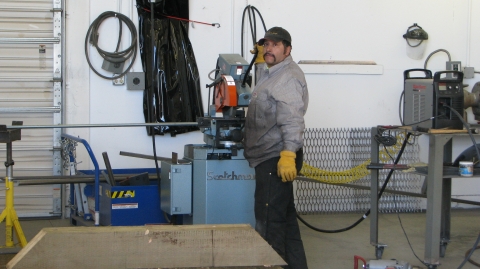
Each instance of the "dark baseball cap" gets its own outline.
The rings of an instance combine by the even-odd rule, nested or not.
[[[291,37],[287,30],[284,29],[280,27],[273,27],[266,32],[264,38],[260,39],[258,42],[259,45],[263,45],[266,40],[270,40],[275,42],[284,41],[284,40],[290,43],[291,43]]]

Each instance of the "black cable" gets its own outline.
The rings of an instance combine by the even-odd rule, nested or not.
[[[350,226],[341,229],[333,230],[328,230],[317,228],[309,224],[302,218],[297,214],[297,218],[305,225],[313,230],[320,232],[327,233],[337,233],[347,231],[355,227],[365,219],[370,213],[371,209],[369,209],[363,216]],[[407,135],[397,156],[394,162],[394,164],[398,164],[407,144],[409,139],[411,135],[411,133],[407,133]],[[378,194],[377,199],[378,201],[381,197],[392,175],[395,170],[391,169],[379,193]]]
[[[480,246],[478,246],[474,249],[470,249],[465,253],[465,257],[467,257],[469,254],[470,253],[474,251],[475,250],[480,249]],[[480,267],[480,263],[474,261],[469,258],[468,261],[472,264],[478,267]],[[480,239],[480,236],[479,237]]]
[[[137,53],[137,32],[134,23],[127,17],[123,14],[111,11],[106,11],[98,16],[92,23],[89,28],[86,35],[84,48],[87,61],[91,69],[99,76],[105,79],[114,80],[123,77],[132,67],[135,61]],[[114,64],[119,64],[125,62],[131,57],[132,57],[131,63],[129,65],[122,73],[112,77],[108,77],[98,72],[93,66],[89,58],[88,47],[88,43],[91,43],[95,47],[102,58]],[[102,49],[98,46],[99,34],[99,28],[103,21],[112,17],[119,19],[119,34],[116,48],[114,52],[108,52]],[[123,51],[118,51],[119,49],[122,33],[122,22],[129,28],[131,36],[131,45]]]
[[[427,265],[423,260],[420,259],[414,250],[412,245],[406,232],[401,219],[400,216],[397,204],[396,198],[396,194],[393,194],[393,198],[395,209],[396,214],[399,221],[400,226],[403,232],[409,246],[414,256],[424,265],[428,267],[428,263]],[[394,189],[395,187],[395,181],[394,179],[393,187]]]
[[[402,106],[403,102],[402,102],[404,98],[405,94],[405,90],[403,90],[400,97],[399,103],[399,107],[398,111],[399,115],[399,118],[401,125],[404,125],[404,120],[402,114]],[[405,108],[403,106],[403,112]]]
[[[244,88],[246,86],[246,82],[249,76],[247,75],[249,74],[251,70],[253,65],[254,65],[256,58],[258,54],[258,50],[257,50],[254,55],[254,56],[251,61],[244,75],[244,78],[242,83],[241,86],[242,87]]]
[[[155,1],[150,1],[150,18],[151,22],[150,26],[151,26],[150,30],[151,44],[152,62],[150,78],[151,80],[150,87],[147,92],[148,104],[147,112],[149,118],[149,122],[153,122],[154,118],[154,113],[152,109],[154,95],[155,77],[156,64],[155,49],[155,29],[154,31],[155,19],[154,13],[155,7]],[[152,125],[149,130],[151,135],[152,141],[153,152],[157,178],[157,185],[159,196],[161,193],[161,179],[156,151],[155,129]],[[166,212],[163,211],[164,216],[168,223],[172,223],[171,222],[168,217]]]

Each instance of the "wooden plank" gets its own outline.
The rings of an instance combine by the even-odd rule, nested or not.
[[[429,128],[428,131],[428,133],[435,134],[443,134],[462,133],[468,133],[468,130],[466,129],[460,129],[462,130],[456,129],[435,129]],[[392,126],[392,128],[386,128],[389,129],[397,129],[395,128],[406,130],[412,130],[412,127],[410,126],[400,126],[396,127]],[[478,133],[476,131],[472,133]]]
[[[448,129],[429,129],[428,133],[437,134],[443,134],[460,133],[467,133],[469,132],[465,129],[460,130]]]
[[[255,230],[248,225],[184,225],[180,226],[164,225],[142,226],[78,227],[45,228],[36,236],[7,264],[7,268],[15,269],[32,268],[207,268],[258,268],[282,266],[286,264],[281,258]]]

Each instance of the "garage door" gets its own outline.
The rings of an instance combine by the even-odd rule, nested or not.
[[[53,125],[62,124],[63,86],[63,64],[64,0],[39,0],[7,1],[3,0],[0,9],[0,124],[10,126],[13,121],[23,121],[23,125],[32,126]],[[60,148],[61,129],[54,129],[35,128],[22,130],[21,140],[12,143],[14,165],[13,166],[13,179],[28,176],[49,176],[61,174],[61,163]],[[61,201],[61,185],[56,185],[15,186],[14,198],[15,208],[19,217],[40,217],[61,215],[62,210]],[[5,202],[5,188],[0,185],[0,205],[3,209]],[[0,160],[6,160],[6,144],[2,143],[0,147]],[[3,164],[0,168],[0,176],[5,178],[6,170]]]

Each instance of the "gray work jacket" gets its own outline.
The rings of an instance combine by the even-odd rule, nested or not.
[[[295,152],[303,147],[303,134],[305,127],[304,118],[308,105],[308,91],[304,73],[294,61],[290,55],[281,62],[269,68],[264,64],[256,67],[262,69],[258,72],[259,76],[258,81],[254,89],[248,109],[246,118],[244,140],[244,156],[248,161],[250,166],[254,167],[266,160],[279,156],[281,151],[284,150]]]

